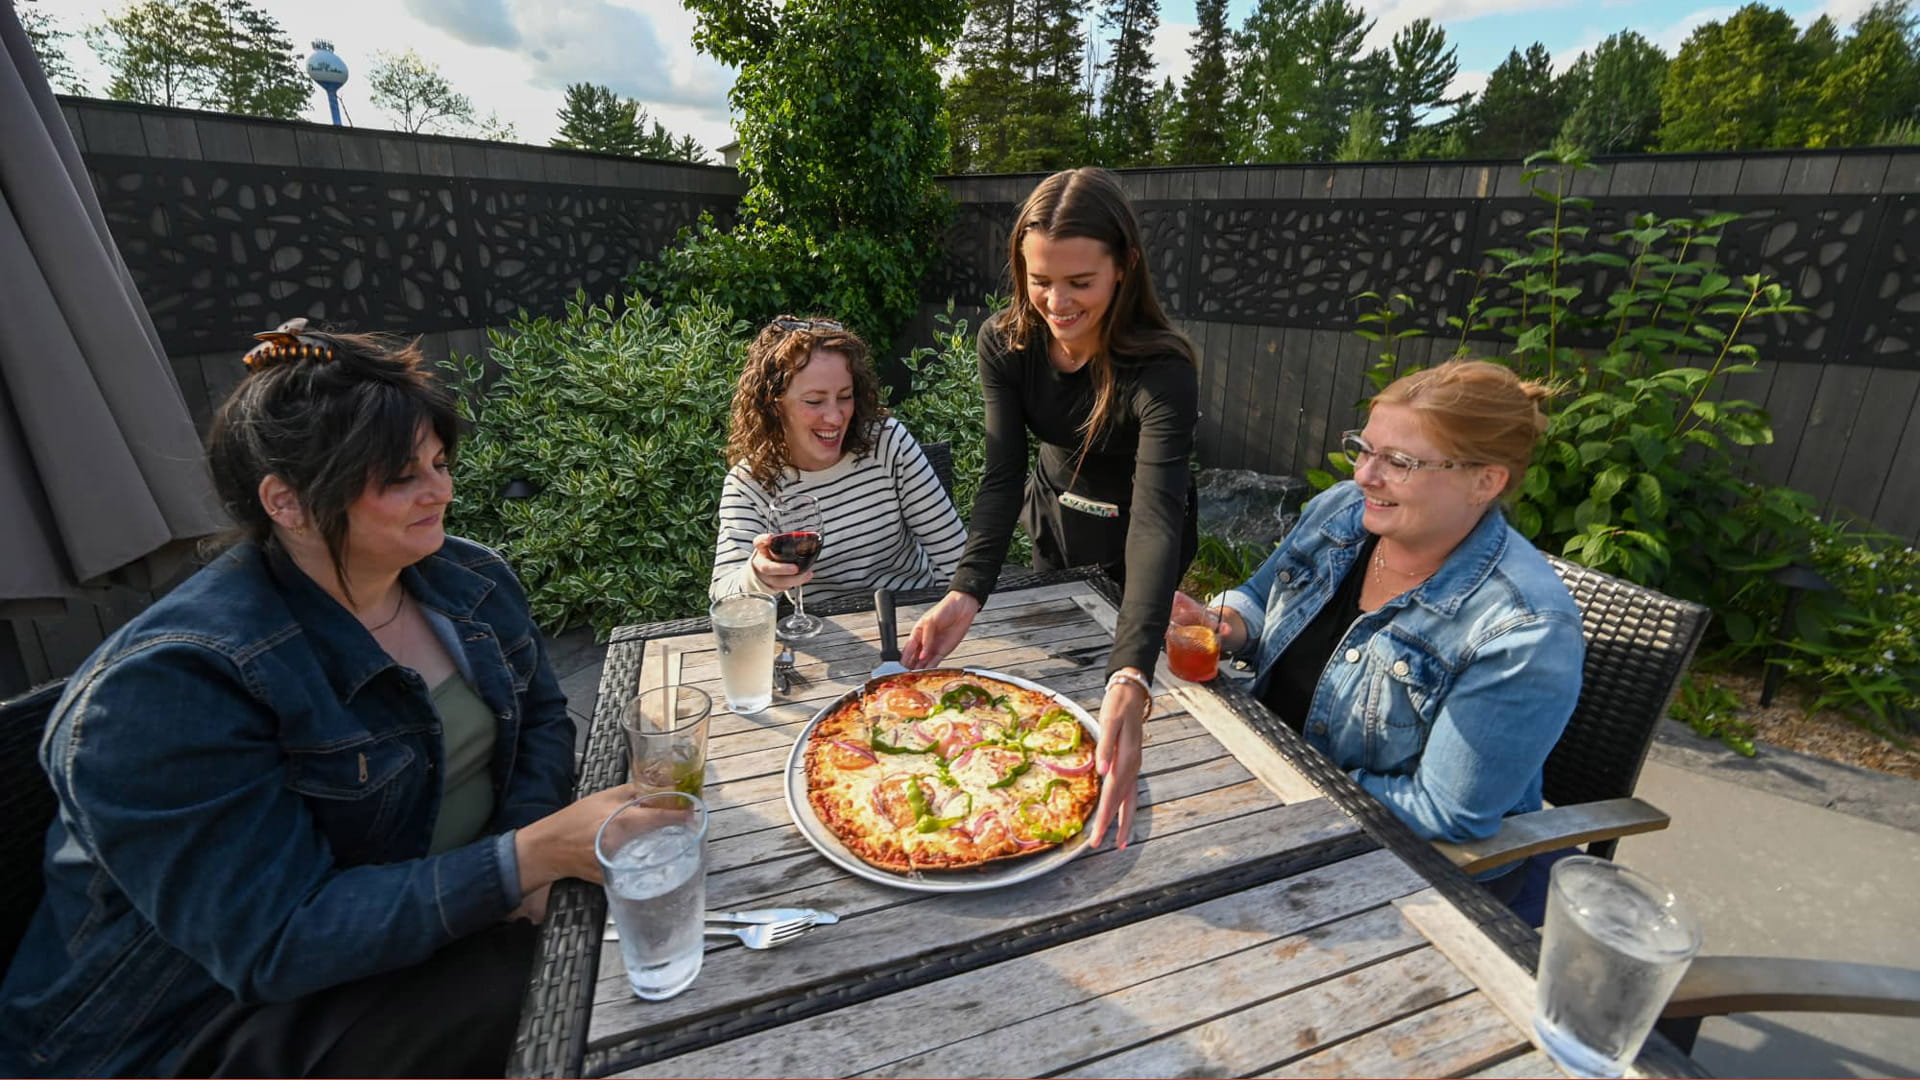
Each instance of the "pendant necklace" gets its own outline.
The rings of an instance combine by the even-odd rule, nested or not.
[[[376,633],[396,621],[404,607],[408,595],[404,587],[399,588],[400,596],[393,613],[389,618],[377,625],[368,627],[369,632]]]

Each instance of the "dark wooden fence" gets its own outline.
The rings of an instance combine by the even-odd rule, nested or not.
[[[703,212],[728,220],[743,188],[733,170],[63,98],[110,224],[165,342],[187,403],[200,423],[240,377],[237,356],[253,332],[299,314],[356,328],[422,333],[429,354],[474,353],[517,311],[556,314],[577,289],[605,293]],[[1513,244],[1539,216],[1512,162],[1131,170],[1123,178],[1140,207],[1160,293],[1202,350],[1201,464],[1294,474],[1319,464],[1357,414],[1374,348],[1352,333],[1358,292],[1408,293],[1429,327],[1464,308],[1466,292],[1454,269],[1476,267],[1485,248]],[[1758,471],[1908,536],[1920,535],[1920,501],[1903,495],[1920,464],[1920,285],[1908,253],[1920,250],[1920,150],[1625,158],[1582,180],[1605,222],[1641,211],[1737,210],[1749,215],[1724,248],[1729,265],[1779,275],[1815,310],[1767,330],[1765,371],[1735,388],[1773,412],[1777,443],[1753,452]],[[908,339],[927,340],[931,314],[951,298],[977,323],[985,295],[1002,291],[1007,224],[1038,176],[953,178],[945,183],[959,205],[945,266],[925,284],[926,309]],[[57,619],[0,621],[0,693],[71,670],[100,640],[150,601],[143,593],[116,592]],[[1402,351],[1422,363],[1442,351],[1432,339],[1417,339]]]

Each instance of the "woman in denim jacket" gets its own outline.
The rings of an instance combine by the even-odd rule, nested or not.
[[[46,893],[0,989],[0,1075],[374,1075],[503,1073],[532,953],[533,929],[510,916],[540,917],[548,884],[564,876],[598,879],[592,834],[628,793],[620,787],[571,804],[574,728],[518,581],[493,551],[443,533],[457,420],[448,396],[430,382],[417,350],[369,338],[308,333],[300,319],[268,335],[246,360],[252,371],[221,408],[209,440],[215,486],[246,537],[103,643],[72,678],[51,719],[40,755],[61,803],[47,841]]]
[[[1540,809],[1543,762],[1558,739],[1579,696],[1584,649],[1579,612],[1563,584],[1539,552],[1507,523],[1497,505],[1522,482],[1545,420],[1537,404],[1549,391],[1494,363],[1456,360],[1403,377],[1374,397],[1365,431],[1346,434],[1355,477],[1314,499],[1295,528],[1249,581],[1217,598],[1223,650],[1236,652],[1257,641],[1256,695],[1422,837],[1458,842],[1493,835],[1506,815]],[[1175,604],[1175,622],[1209,622],[1210,610],[1181,595]],[[1522,878],[1503,867],[1483,883],[1506,900]]]

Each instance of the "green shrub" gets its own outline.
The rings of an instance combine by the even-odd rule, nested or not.
[[[1195,559],[1180,587],[1194,598],[1204,601],[1249,579],[1273,551],[1256,544],[1241,543],[1204,533],[1200,537]]]
[[[1896,742],[1914,731],[1920,718],[1920,606],[1920,554],[1902,540],[1881,532],[1822,522],[1816,529],[1809,560],[1834,591],[1804,593],[1789,634],[1777,643],[1771,634],[1760,639],[1775,647],[1772,662],[1818,691],[1810,709],[1833,708],[1847,712],[1867,727]]]
[[[528,588],[536,621],[554,631],[589,622],[603,636],[619,624],[692,616],[703,611],[712,562],[728,411],[749,327],[706,299],[666,311],[641,298],[592,302],[579,293],[561,318],[520,319],[490,335],[495,382],[478,357],[456,357],[452,363],[463,414],[472,426],[459,455],[451,530],[501,550]],[[506,499],[502,492],[514,480],[529,481],[537,493],[528,498]]]
[[[1741,703],[1738,695],[1699,672],[1690,672],[1684,679],[1671,707],[1671,717],[1685,723],[1702,737],[1715,738],[1744,756],[1752,757],[1755,753],[1753,725],[1739,718]]]

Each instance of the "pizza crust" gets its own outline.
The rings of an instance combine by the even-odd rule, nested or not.
[[[877,868],[899,873],[966,868],[1047,851],[1077,833],[1098,802],[1099,781],[1092,766],[1093,738],[1083,730],[1075,748],[1062,753],[1045,753],[1022,747],[1022,740],[1060,707],[1053,698],[1025,687],[957,669],[938,669],[888,676],[841,702],[812,728],[803,753],[807,798],[821,824],[858,858]],[[916,718],[889,709],[902,698],[888,691],[917,690],[936,701],[958,683],[978,686],[996,700]],[[1026,740],[1047,746],[1058,739]],[[918,784],[918,803],[908,790]]]

